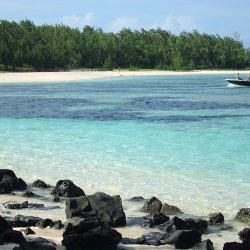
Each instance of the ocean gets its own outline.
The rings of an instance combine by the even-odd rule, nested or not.
[[[250,88],[242,87],[228,87],[225,81],[226,75],[187,75],[179,76],[123,77],[90,81],[64,83],[0,84],[0,168],[8,168],[14,170],[18,176],[30,183],[39,178],[53,185],[60,179],[70,179],[80,186],[89,194],[99,191],[103,191],[109,194],[120,194],[124,199],[140,195],[146,198],[154,196],[169,204],[176,205],[188,214],[203,215],[220,211],[230,220],[234,217],[240,207],[250,207],[249,193],[250,185]]]

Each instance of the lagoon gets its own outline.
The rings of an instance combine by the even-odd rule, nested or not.
[[[174,204],[187,213],[199,215],[220,211],[230,220],[234,217],[239,208],[250,206],[249,196],[250,184],[250,89],[243,87],[229,88],[224,80],[227,75],[185,75],[181,76],[157,76],[125,77],[97,80],[87,82],[55,83],[0,84],[0,168],[9,168],[15,171],[17,175],[30,182],[40,178],[54,185],[58,179],[70,179],[83,188],[86,193],[92,193],[99,190],[112,194],[119,194],[125,199],[139,194],[147,198],[153,195],[170,204]]]

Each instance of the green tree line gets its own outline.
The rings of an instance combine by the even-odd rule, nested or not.
[[[29,66],[37,70],[72,69],[70,68],[96,68],[110,70],[114,68],[142,68],[174,70],[209,69],[218,68],[229,69],[244,68],[250,65],[250,50],[245,48],[242,42],[230,37],[223,37],[201,33],[195,30],[192,32],[182,32],[178,36],[160,28],[148,30],[143,29],[134,31],[125,28],[117,33],[109,33],[105,32],[101,29],[96,29],[87,25],[81,30],[63,25],[35,25],[32,21],[24,20],[18,23],[5,20],[0,20],[0,63],[4,70],[17,70],[21,67],[25,66]]]

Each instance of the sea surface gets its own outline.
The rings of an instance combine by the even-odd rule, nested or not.
[[[146,198],[156,196],[165,202],[176,205],[187,213],[201,215],[219,211],[223,212],[227,219],[232,219],[240,207],[250,207],[249,193],[250,189],[250,88],[242,87],[228,87],[224,75],[195,75],[185,76],[124,77],[100,80],[66,83],[0,84],[0,167],[13,169],[17,175],[30,183],[38,178],[55,185],[58,179],[70,179],[83,188],[88,194],[98,191],[103,191],[112,194],[120,194],[124,199],[140,195]]]

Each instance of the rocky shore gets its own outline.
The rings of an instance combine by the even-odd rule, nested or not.
[[[111,196],[102,192],[88,195],[79,187],[69,180],[60,180],[53,186],[49,185],[40,179],[28,184],[11,170],[5,169],[0,169],[0,195],[7,200],[1,203],[0,218],[0,249],[28,250],[32,249],[51,250],[57,249],[80,250],[105,250],[126,249],[134,249],[138,246],[163,246],[167,249],[192,249],[209,250],[216,249],[212,241],[209,237],[209,232],[213,229],[220,235],[227,231],[234,231],[233,227],[225,222],[222,212],[212,213],[204,217],[190,217],[178,207],[162,202],[156,196],[146,200],[142,197],[133,197],[128,200],[128,204],[137,204],[142,216],[126,216],[122,200],[119,195]],[[234,219],[241,222],[242,228],[230,242],[225,242],[222,250],[250,250],[250,208],[240,208]],[[57,230],[62,237],[61,242],[42,237],[36,230]],[[65,216],[58,220],[36,216],[35,211],[41,211],[49,217],[53,210],[56,214],[61,209],[65,209]],[[120,232],[133,227],[141,228],[141,237],[128,237]],[[39,203],[33,202],[36,197]],[[22,203],[18,198],[22,196]]]

